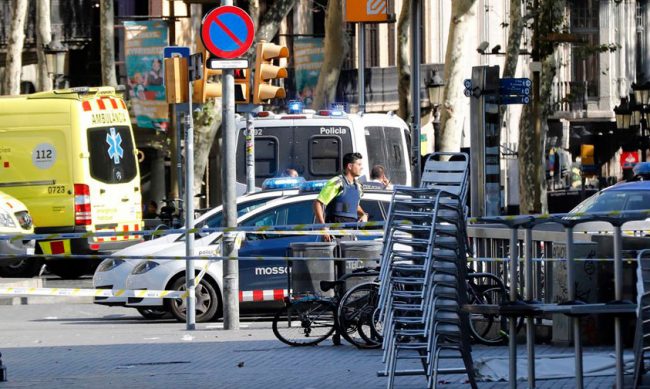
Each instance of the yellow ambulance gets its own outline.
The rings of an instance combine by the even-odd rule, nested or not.
[[[130,235],[101,238],[92,236],[67,238],[63,233],[84,233],[98,231],[139,231],[142,227],[141,191],[137,155],[129,114],[125,103],[112,87],[84,87],[35,93],[30,95],[0,97],[0,190],[22,201],[31,212],[36,233],[52,234],[51,239],[38,241],[36,245],[36,253],[49,254],[98,254],[114,251],[142,240],[142,236]],[[93,270],[96,261],[73,259],[47,258],[48,270],[65,278],[74,278]]]

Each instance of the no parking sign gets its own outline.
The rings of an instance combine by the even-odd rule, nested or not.
[[[204,18],[201,27],[201,38],[204,45],[207,50],[214,55],[221,58],[230,59],[239,57],[247,51],[252,44],[255,34],[253,22],[250,16],[240,8],[233,6],[222,6],[214,9],[207,14]]]

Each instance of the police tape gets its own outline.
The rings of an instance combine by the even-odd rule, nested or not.
[[[618,223],[645,219],[650,217],[650,209],[644,209],[640,210],[624,210],[608,211],[585,213],[586,212],[543,214],[519,215],[493,216],[473,217],[468,219],[468,223],[472,224],[483,223],[492,223],[519,224],[523,225],[532,223],[537,224],[545,223],[576,224],[595,221],[612,222]]]
[[[42,240],[92,238],[127,236],[148,236],[157,237],[175,234],[202,234],[225,233],[267,234],[271,233],[281,235],[321,235],[325,234],[347,236],[383,236],[383,230],[360,230],[364,228],[383,228],[385,222],[381,222],[368,222],[312,224],[283,225],[269,226],[210,227],[187,229],[161,229],[134,231],[91,231],[80,233],[58,233],[36,234],[4,233],[0,235],[0,240],[18,241],[27,240]],[[406,222],[397,224],[411,224]]]
[[[37,258],[47,258],[51,260],[64,259],[73,260],[94,259],[98,260],[111,259],[151,261],[160,260],[184,260],[219,261],[229,260],[252,261],[329,261],[333,260],[342,261],[370,261],[374,260],[379,261],[379,257],[374,258],[348,257],[326,257],[328,256],[317,257],[265,256],[250,256],[246,257],[230,256],[205,255],[185,256],[126,255],[107,255],[85,254],[37,254],[31,255],[27,258],[23,255],[9,254],[0,254],[0,259],[12,259],[19,258],[24,259]]]
[[[469,262],[502,262],[504,263],[511,262],[511,258],[502,258],[494,257],[496,258],[480,257],[470,257],[466,259]],[[598,262],[612,262],[616,259],[612,258],[573,258],[573,261],[582,262],[587,262],[591,261]],[[550,257],[548,258],[532,258],[531,261],[534,262],[566,262],[569,260],[567,258],[557,257],[558,258]],[[638,260],[634,257],[630,257],[628,258],[623,258],[622,261],[627,262],[634,262]],[[524,258],[518,258],[518,262],[524,262],[527,260]]]
[[[33,296],[62,296],[73,297],[115,297],[154,298],[166,298],[183,299],[188,296],[188,291],[160,290],[138,290],[116,289],[92,289],[70,288],[44,288],[22,287],[0,287],[0,295]]]

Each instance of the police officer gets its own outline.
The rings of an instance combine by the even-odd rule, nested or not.
[[[360,201],[362,194],[361,184],[357,180],[362,171],[362,155],[359,153],[349,153],[344,155],[343,160],[343,174],[332,178],[325,184],[316,200],[314,200],[313,206],[313,210],[316,217],[316,223],[337,223],[364,222],[368,222],[368,214],[360,207]],[[323,239],[328,242],[333,238],[328,234],[324,234]]]

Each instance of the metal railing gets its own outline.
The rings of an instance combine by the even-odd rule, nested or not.
[[[588,81],[562,81],[560,82],[554,82],[552,86],[551,97],[551,103],[554,112],[565,112],[587,110],[588,88]]]

